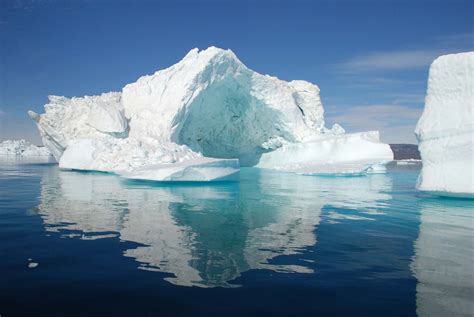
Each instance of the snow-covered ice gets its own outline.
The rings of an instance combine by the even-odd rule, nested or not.
[[[243,166],[255,166],[307,173],[334,171],[341,172],[366,172],[372,165],[393,159],[393,155],[388,145],[380,143],[377,132],[346,134],[343,128],[336,124],[331,129],[325,128],[324,113],[318,86],[308,82],[297,80],[288,82],[252,71],[243,64],[232,51],[211,47],[205,50],[193,49],[178,63],[168,68],[140,78],[135,82],[125,86],[121,92],[105,93],[101,95],[69,98],[50,96],[43,115],[29,111],[29,115],[36,121],[44,142],[59,162],[60,168],[114,172],[125,177],[158,180],[218,180],[232,178],[238,173],[238,162]]]
[[[48,157],[52,155],[46,147],[41,147],[34,145],[29,142],[25,140],[6,140],[0,143],[0,156],[10,156],[33,157]]]
[[[421,190],[441,195],[470,197],[474,197],[474,159],[473,155],[474,141],[474,118],[473,114],[474,94],[474,52],[452,54],[439,57],[430,66],[427,93],[424,110],[415,130],[418,140],[423,165],[417,187]]]
[[[269,168],[306,174],[355,174],[365,172],[372,172],[384,170],[383,164],[376,164],[376,162],[384,162],[392,159],[392,154],[387,152],[387,144],[380,143],[378,132],[374,131],[369,132],[346,134],[328,134],[314,136],[309,140],[299,143],[290,143],[286,144],[274,151],[263,154],[257,166],[264,168]]]

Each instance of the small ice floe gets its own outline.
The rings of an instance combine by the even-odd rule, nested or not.
[[[84,235],[84,233],[81,237],[81,240],[95,240],[109,238],[115,238],[119,236],[116,234],[106,234],[88,235]]]
[[[28,266],[28,268],[32,269],[38,267],[39,263],[35,262],[32,262],[32,259],[30,258],[27,260],[29,261]]]
[[[415,159],[406,159],[404,160],[397,160],[396,163],[398,165],[413,165],[420,164],[421,162],[421,160]]]

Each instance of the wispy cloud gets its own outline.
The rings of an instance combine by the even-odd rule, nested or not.
[[[368,52],[351,58],[336,65],[336,69],[342,72],[349,73],[355,73],[377,71],[404,70],[428,67],[435,58],[441,55],[460,52],[474,49],[474,33],[463,33],[447,35],[442,35],[432,39],[429,45],[419,46],[414,46],[410,49],[403,49],[387,51],[380,51]]]
[[[365,123],[368,121],[381,121],[373,119],[384,119],[383,122],[389,122],[395,119],[399,120],[402,119],[418,119],[421,113],[421,109],[400,105],[390,104],[388,105],[364,105],[351,107],[347,109],[343,112],[336,114],[336,118],[341,119],[348,119],[350,118],[352,122],[358,122]]]
[[[436,40],[442,45],[445,46],[468,46],[472,47],[474,44],[474,33],[470,32],[466,32],[464,33],[454,34],[448,35],[444,35],[438,36]]]
[[[345,72],[378,71],[376,70],[399,70],[425,67],[429,65],[437,56],[441,55],[445,52],[440,49],[423,49],[419,50],[403,50],[387,52],[374,52],[358,56],[341,63],[337,66],[338,70]]]
[[[340,87],[352,89],[362,89],[379,90],[388,89],[392,90],[397,89],[404,89],[416,87],[417,88],[421,87],[424,88],[427,80],[420,80],[392,78],[386,77],[381,77],[367,76],[367,73],[363,77],[359,74],[355,74],[351,76],[346,76],[349,74],[344,74],[343,78],[340,79],[341,81]]]
[[[380,130],[382,141],[391,142],[417,143],[413,132],[417,121],[421,115],[425,97],[427,72],[432,61],[441,55],[465,51],[474,50],[474,33],[468,32],[458,34],[442,35],[428,39],[423,43],[412,43],[395,50],[376,50],[353,56],[336,64],[334,73],[340,82],[340,87],[347,90],[350,94],[344,94],[340,97],[329,99],[326,116],[328,123],[340,123],[347,131],[352,132],[372,130]],[[354,97],[358,95],[358,101]]]
[[[415,105],[413,104],[419,105],[424,103],[425,96],[424,94],[410,93],[398,93],[393,95],[394,97],[392,103],[398,105]]]
[[[413,132],[417,121],[421,115],[422,109],[408,106],[393,104],[381,105],[376,104],[372,105],[364,105],[349,107],[345,107],[344,111],[332,112],[327,113],[328,121],[340,123],[347,131],[354,132],[372,130],[376,130],[380,131],[382,140],[386,142],[397,143],[397,142],[414,143],[416,142]]]
[[[5,113],[1,108],[0,110],[0,117],[4,116],[5,114]]]

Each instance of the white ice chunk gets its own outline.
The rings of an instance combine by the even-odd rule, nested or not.
[[[287,144],[274,151],[263,154],[257,166],[264,168],[268,168],[307,174],[356,174],[370,172],[381,171],[380,163],[389,161],[393,159],[393,154],[390,148],[387,144],[380,143],[378,132],[374,131],[369,132],[316,137],[301,143],[295,143]]]
[[[122,111],[116,107],[97,103],[91,105],[91,107],[87,121],[88,124],[96,129],[101,132],[108,133],[122,133],[126,131],[127,127],[127,122]]]
[[[39,263],[33,262],[29,262],[28,264],[28,268],[34,268],[38,267]]]
[[[90,139],[79,139],[70,141],[66,150],[61,157],[61,159],[59,162],[59,167],[65,169],[88,170],[94,170],[94,160],[96,156],[97,146],[97,141]]]

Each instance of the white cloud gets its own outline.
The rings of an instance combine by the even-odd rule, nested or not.
[[[424,104],[425,96],[424,94],[420,94],[412,93],[413,94],[408,93],[402,94],[404,93],[397,93],[399,94],[394,94],[395,99],[393,100],[393,104]]]
[[[403,50],[387,52],[373,52],[363,55],[357,56],[345,62],[343,62],[338,65],[338,69],[344,72],[377,71],[380,70],[398,70],[425,67],[429,66],[432,61],[438,56],[446,53],[446,50],[436,49],[421,49],[419,50]]]
[[[416,143],[416,139],[413,133],[418,119],[421,115],[423,109],[394,104],[387,105],[364,105],[351,107],[339,112],[327,113],[327,121],[340,123],[348,132],[356,132],[374,130],[380,131],[382,141],[390,143]]]
[[[473,49],[474,43],[474,33],[463,33],[447,35],[443,35],[433,38],[429,46],[415,46],[411,49],[403,49],[388,51],[382,51],[368,52],[337,64],[337,69],[343,72],[350,73],[395,70],[401,70],[423,68],[427,68],[435,58],[441,55],[460,52]]]
[[[337,70],[336,75],[343,84],[340,86],[351,88],[354,95],[354,89],[361,91],[365,94],[362,100],[359,96],[359,101],[353,99],[350,103],[367,101],[373,104],[349,107],[346,103],[348,99],[346,96],[333,98],[333,105],[326,108],[328,110],[326,115],[328,123],[340,123],[347,131],[352,132],[372,130],[380,130],[382,141],[393,143],[417,143],[413,132],[417,121],[421,115],[426,91],[426,77],[422,78],[427,71],[432,61],[441,55],[471,50],[474,48],[474,32],[447,35],[442,35],[429,39],[425,39],[424,44],[415,44],[391,51],[372,51],[350,58],[335,65]],[[335,108],[337,104],[346,106]],[[423,70],[422,72],[412,72],[415,70]]]

